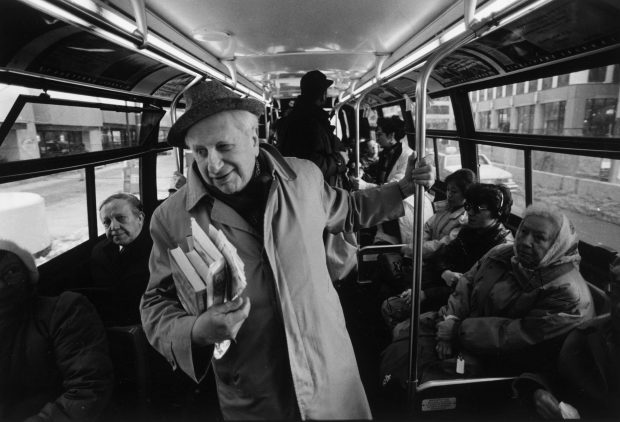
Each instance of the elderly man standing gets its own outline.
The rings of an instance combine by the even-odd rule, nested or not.
[[[185,185],[157,209],[152,218],[151,231],[154,245],[150,260],[151,278],[141,304],[143,326],[150,342],[175,367],[179,367],[197,382],[204,378],[213,353],[213,344],[228,339],[236,339],[221,359],[212,361],[222,413],[225,419],[362,419],[371,417],[338,297],[327,271],[322,233],[325,229],[333,233],[348,231],[398,217],[403,213],[402,198],[414,192],[415,183],[429,185],[432,181],[430,165],[414,169],[414,159],[403,180],[378,189],[352,194],[329,186],[314,163],[296,158],[283,158],[271,145],[258,143],[257,120],[264,107],[256,100],[239,98],[219,83],[213,81],[197,84],[185,93],[186,110],[170,130],[168,140],[171,145],[189,147],[195,159]],[[187,236],[191,234],[190,216],[204,228],[211,224],[222,231],[235,247],[244,264],[248,283],[242,297],[221,305],[214,305],[201,315],[187,315],[178,300],[171,274],[168,249],[178,246],[187,247]]]
[[[96,305],[106,325],[127,325],[140,323],[139,305],[140,299],[146,288],[149,278],[148,262],[152,245],[152,241],[145,224],[145,215],[141,201],[133,195],[126,193],[117,193],[104,200],[99,207],[100,218],[105,230],[106,238],[94,246],[91,256],[90,267],[92,285],[103,290],[95,295],[89,295]]]

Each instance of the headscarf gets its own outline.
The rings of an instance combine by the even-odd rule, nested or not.
[[[578,240],[575,228],[568,218],[558,210],[552,207],[542,206],[530,206],[525,211],[521,225],[522,225],[527,217],[534,215],[544,218],[559,227],[556,237],[548,250],[535,269],[524,268],[518,260],[517,241],[513,244],[514,255],[512,258],[512,265],[514,270],[519,274],[527,279],[531,279],[536,272],[546,268],[567,263],[572,263],[577,266],[581,258],[577,250]]]
[[[31,253],[19,246],[15,242],[8,240],[4,239],[0,239],[0,251],[6,251],[11,252],[19,257],[26,267],[29,273],[29,279],[32,284],[36,284],[39,279],[39,273],[33,257]]]

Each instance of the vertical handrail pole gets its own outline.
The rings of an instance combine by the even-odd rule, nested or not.
[[[356,141],[355,139],[356,145],[356,155],[355,153],[356,161],[356,178],[360,178],[360,132],[359,134],[360,128],[360,118],[359,113],[361,104],[365,96],[364,93],[356,100],[354,109],[355,111],[355,121]]]
[[[413,406],[418,380],[417,357],[418,359],[417,340],[419,328],[420,300],[422,269],[422,251],[424,212],[424,187],[416,184],[414,203],[414,215],[412,247],[413,273],[411,286],[412,290],[412,302],[409,351],[409,377],[407,385],[410,410]],[[467,24],[467,30],[459,36],[439,46],[435,52],[429,57],[420,72],[419,78],[416,83],[416,119],[415,123],[416,133],[415,148],[420,160],[425,152],[426,123],[425,119],[427,102],[427,86],[429,78],[436,65],[449,54],[476,37],[476,33],[472,28],[473,19],[470,12],[475,9],[476,0],[466,0],[464,4],[466,18],[470,20]]]
[[[181,97],[189,88],[193,86],[199,82],[203,79],[203,75],[197,75],[184,89],[177,93],[173,99],[171,105],[170,112],[172,124],[176,123],[177,118],[176,115],[176,111],[177,105]],[[174,149],[176,156],[177,171],[183,175],[183,147],[179,147]]]

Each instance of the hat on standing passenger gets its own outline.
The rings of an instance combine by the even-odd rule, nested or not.
[[[195,124],[201,120],[223,111],[240,110],[244,110],[259,116],[264,113],[264,106],[260,101],[249,98],[241,98],[218,81],[212,80],[199,83],[189,88],[183,96],[186,104],[185,112],[172,126],[168,134],[167,140],[170,145],[180,147],[186,147],[185,138],[187,131]]]
[[[302,95],[311,96],[315,94],[324,92],[332,85],[334,81],[327,79],[325,74],[318,70],[314,70],[307,73],[301,78],[300,85]]]

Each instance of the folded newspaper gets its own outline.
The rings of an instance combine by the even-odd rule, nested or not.
[[[209,225],[206,233],[195,220],[191,217],[191,227],[192,235],[187,238],[188,250],[184,251],[180,246],[169,251],[172,274],[178,297],[183,307],[189,314],[199,315],[212,306],[236,299],[246,287],[246,281],[243,262],[240,258],[236,249],[221,231]],[[215,344],[214,356],[217,360],[224,355],[230,345],[230,339]]]

